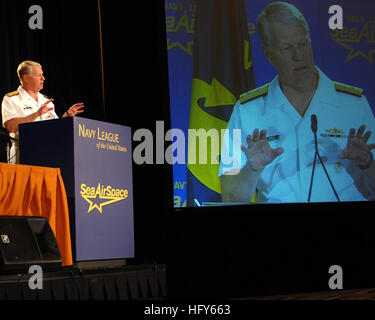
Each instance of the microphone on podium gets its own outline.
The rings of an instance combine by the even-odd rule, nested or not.
[[[317,157],[318,157],[321,164],[328,179],[332,189],[338,202],[340,202],[340,200],[332,182],[327,171],[318,151],[317,130],[318,126],[317,125],[317,117],[314,113],[312,116],[311,114],[311,129],[314,135],[315,152],[311,178],[309,191],[308,198],[308,202],[310,202],[313,183],[313,180],[315,172],[316,161]]]

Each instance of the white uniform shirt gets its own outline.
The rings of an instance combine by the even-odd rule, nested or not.
[[[49,99],[40,93],[38,93],[38,102],[34,99],[19,85],[17,92],[4,96],[2,104],[2,122],[3,128],[5,123],[9,120],[16,118],[23,117],[30,115],[38,111],[43,104]],[[37,118],[33,121],[39,121],[58,118],[58,117],[54,110],[53,110]],[[16,163],[16,146],[13,140],[9,156],[8,162],[12,163]],[[48,105],[48,107],[55,107],[51,101]],[[11,134],[12,138],[16,136],[15,134]]]
[[[366,200],[355,186],[352,178],[348,172],[354,165],[352,161],[340,159],[339,155],[346,147],[350,128],[358,129],[362,124],[366,124],[366,130],[370,130],[374,133],[367,143],[374,143],[375,129],[375,119],[367,100],[364,96],[360,97],[336,90],[333,82],[322,72],[318,69],[320,77],[318,86],[314,96],[304,116],[300,115],[285,97],[279,85],[278,75],[274,78],[269,87],[268,94],[242,104],[238,101],[235,106],[223,141],[222,155],[231,156],[235,160],[229,165],[220,162],[219,176],[230,170],[243,168],[247,160],[243,151],[232,154],[234,144],[247,146],[246,138],[255,128],[267,130],[267,135],[271,148],[283,147],[285,152],[264,168],[257,185],[258,193],[257,202],[307,202],[315,151],[314,136],[311,130],[311,115],[316,114],[318,121],[318,150],[341,201],[361,201]],[[337,201],[322,166],[317,158],[312,190],[311,201],[320,202]],[[233,142],[233,129],[241,129],[241,141]]]

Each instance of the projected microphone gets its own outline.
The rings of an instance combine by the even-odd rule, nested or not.
[[[311,177],[310,184],[309,192],[308,197],[308,202],[310,202],[312,189],[314,174],[315,173],[316,159],[318,154],[317,141],[316,133],[317,131],[317,118],[315,114],[314,113],[311,117],[311,129],[314,135],[315,151]]]
[[[316,161],[316,157],[318,153],[317,136],[316,137],[317,129],[317,118],[315,114],[314,114],[312,115],[311,116],[311,129],[314,135],[315,151],[316,151],[314,159],[314,163],[313,170],[314,170],[315,163]]]
[[[310,184],[308,199],[308,202],[310,202],[314,175],[315,171],[316,161],[317,157],[318,157],[321,164],[327,177],[333,191],[338,202],[339,201],[340,203],[340,200],[335,189],[327,171],[323,162],[320,156],[318,149],[317,134],[316,136],[317,130],[317,118],[315,114],[314,113],[311,117],[311,129],[314,135],[315,151],[312,173]]]
[[[317,118],[315,114],[314,113],[311,117],[311,129],[314,134],[315,135],[316,135],[317,129]]]

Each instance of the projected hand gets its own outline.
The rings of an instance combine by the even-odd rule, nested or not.
[[[252,136],[250,135],[247,136],[247,141],[248,147],[241,145],[241,150],[244,152],[251,167],[254,171],[258,171],[263,169],[266,165],[270,164],[273,160],[284,152],[283,148],[272,149],[269,144],[266,137],[267,131],[263,130],[259,133],[259,129],[255,129]]]
[[[371,131],[368,131],[363,135],[367,126],[363,125],[358,129],[357,134],[355,134],[356,129],[352,128],[350,129],[349,134],[347,145],[346,147],[340,155],[340,158],[345,159],[353,160],[357,166],[362,167],[368,167],[371,163],[373,158],[370,150],[375,149],[375,144],[367,144],[368,139],[371,135]]]

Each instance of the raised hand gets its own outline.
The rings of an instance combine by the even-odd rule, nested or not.
[[[247,135],[247,147],[241,145],[241,149],[245,154],[251,167],[254,171],[258,171],[263,169],[266,165],[270,164],[273,160],[284,152],[283,148],[272,149],[269,144],[266,137],[268,131],[262,130],[259,134],[259,129],[255,129],[253,132],[253,135]]]
[[[54,101],[54,99],[50,99],[45,102],[45,103],[41,105],[40,109],[38,111],[38,115],[40,116],[44,114],[49,112],[50,111],[54,110],[54,108],[52,107],[48,107],[48,104],[53,101]]]
[[[71,107],[68,109],[67,114],[67,115],[71,117],[75,116],[80,113],[84,112],[85,111],[81,109],[84,108],[84,104],[82,103],[77,103],[75,104]]]
[[[371,135],[371,131],[365,132],[366,126],[362,125],[357,131],[353,128],[350,129],[349,134],[347,145],[346,147],[340,155],[340,158],[345,159],[353,160],[357,166],[361,168],[368,167],[371,165],[373,158],[371,151],[373,149],[375,149],[375,144],[367,144],[368,140]]]

